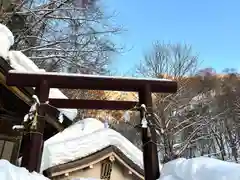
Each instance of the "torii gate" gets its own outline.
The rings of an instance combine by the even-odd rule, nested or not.
[[[131,109],[138,104],[145,104],[150,113],[152,110],[152,98],[151,93],[175,93],[177,90],[177,83],[173,81],[157,79],[133,78],[116,77],[106,76],[98,76],[78,74],[47,73],[28,73],[11,70],[7,76],[7,85],[21,87],[36,87],[36,95],[38,96],[39,100],[42,105],[39,108],[38,127],[35,133],[28,135],[29,144],[28,147],[24,147],[22,166],[26,167],[30,171],[35,171],[39,173],[43,148],[43,136],[45,124],[44,115],[46,111],[46,102],[58,108],[94,109],[125,110]],[[114,101],[92,100],[68,99],[49,99],[49,92],[50,88],[84,89],[93,90],[125,91],[138,92],[139,102],[127,101]],[[145,180],[154,180],[158,179],[160,175],[156,141],[156,133],[153,124],[148,128],[150,128],[152,136],[148,137],[147,129],[142,128],[143,159],[144,163]],[[141,119],[144,113],[141,110]]]

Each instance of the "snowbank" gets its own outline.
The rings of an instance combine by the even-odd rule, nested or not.
[[[50,180],[42,175],[35,172],[31,173],[29,171],[24,168],[18,167],[13,165],[6,160],[0,160],[0,180]]]
[[[43,69],[39,69],[33,61],[32,61],[20,51],[9,51],[10,47],[14,44],[14,38],[12,32],[4,25],[0,23],[0,39],[1,45],[0,52],[0,56],[9,61],[12,68],[19,71],[24,72],[45,72],[45,70]],[[52,88],[51,90],[50,88],[49,98],[54,98],[67,99],[67,97],[58,89]],[[75,109],[59,109],[68,119],[73,120],[77,115],[77,110]]]
[[[105,128],[103,123],[95,119],[89,118],[84,120],[73,125],[61,132],[57,134],[45,142],[44,147],[41,167],[41,171],[57,165],[69,162],[86,156],[96,152],[111,145],[118,147],[123,153],[137,165],[143,168],[143,156],[142,151],[135,146],[128,140],[119,133],[111,129]]]
[[[163,166],[161,172],[161,176],[160,180],[229,180],[240,180],[240,164],[233,163],[205,157],[197,157],[199,158],[187,159],[181,158],[170,162],[164,165]]]

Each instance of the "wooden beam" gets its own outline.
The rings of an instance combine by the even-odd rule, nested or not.
[[[84,109],[88,109],[107,110],[126,110],[134,108],[137,104],[138,106],[138,102],[134,101],[116,101],[98,100],[90,100],[72,99],[49,99],[49,104],[55,107],[60,108]]]
[[[31,101],[29,97],[28,97],[20,90],[16,87],[10,87],[6,85],[6,79],[5,75],[3,75],[0,71],[0,83],[14,94],[24,102],[29,105]]]
[[[14,70],[10,70],[7,76],[7,85],[11,86],[26,87],[36,87],[42,80],[47,80],[49,84],[49,87],[54,88],[82,89],[95,90],[101,90],[124,91],[133,91],[137,92],[147,84],[150,86],[152,92],[167,93],[175,93],[177,90],[177,83],[174,81],[163,79],[158,79],[136,78],[117,77],[105,76],[98,76],[78,74],[71,74],[49,73],[29,73],[31,72],[26,73],[20,72]]]

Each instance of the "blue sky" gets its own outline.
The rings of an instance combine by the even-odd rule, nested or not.
[[[157,40],[162,41],[175,43],[180,42],[192,45],[193,50],[198,54],[201,61],[203,61],[201,67],[213,67],[219,72],[226,67],[240,69],[240,9],[240,0],[155,0],[105,0],[105,5],[108,12],[115,10],[117,13],[117,16],[113,18],[116,23],[123,26],[127,31],[118,36],[115,40],[117,43],[125,45],[130,50],[120,55],[116,56],[114,61],[113,66],[120,74],[126,74],[136,64],[143,58],[143,54],[149,50],[150,50],[152,43]]]

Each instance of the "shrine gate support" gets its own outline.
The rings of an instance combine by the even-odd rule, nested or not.
[[[131,109],[138,104],[138,105],[145,104],[148,112],[152,112],[152,93],[175,93],[177,90],[177,83],[173,81],[160,79],[130,78],[86,75],[78,74],[42,73],[26,73],[10,70],[7,76],[7,85],[21,87],[36,87],[36,94],[39,98],[41,105],[39,110],[39,114],[37,132],[26,135],[28,139],[29,144],[25,146],[22,162],[22,166],[26,167],[30,171],[38,171],[39,173],[43,148],[43,136],[45,124],[44,115],[46,111],[47,101],[53,106],[58,108],[91,109],[126,110]],[[50,88],[84,89],[89,90],[98,90],[121,91],[138,92],[139,98],[139,102],[131,101],[114,101],[92,100],[68,99],[49,99],[49,92]],[[154,123],[153,121],[151,126],[150,124],[151,137],[147,137],[147,129],[142,128],[142,133],[143,155],[144,164],[145,180],[155,180],[160,177],[157,149],[156,132],[154,127]],[[141,112],[141,117],[144,115]]]

